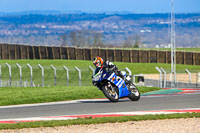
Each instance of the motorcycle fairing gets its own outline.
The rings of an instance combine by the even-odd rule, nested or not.
[[[118,76],[113,72],[108,78],[108,80],[116,85],[119,89],[119,98],[126,97],[130,95],[131,93],[128,89],[123,79]]]

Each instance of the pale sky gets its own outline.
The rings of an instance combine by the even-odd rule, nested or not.
[[[163,13],[170,12],[170,6],[171,0],[0,0],[0,12],[17,12],[35,10],[51,10],[66,11],[70,11],[101,12],[112,12],[116,11],[120,12],[123,11],[127,11],[135,13]],[[178,13],[183,13],[200,12],[200,0],[174,0],[175,2],[175,12]]]

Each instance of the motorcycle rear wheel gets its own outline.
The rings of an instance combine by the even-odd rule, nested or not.
[[[119,101],[119,97],[118,93],[117,88],[111,85],[111,87],[108,87],[108,85],[103,85],[101,89],[105,96],[112,102],[118,102]]]

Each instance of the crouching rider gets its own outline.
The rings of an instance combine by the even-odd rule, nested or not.
[[[122,76],[124,75],[123,72],[122,72],[119,70],[118,70],[117,66],[112,63],[113,62],[107,61],[104,62],[102,58],[98,56],[96,56],[93,61],[93,63],[95,66],[96,67],[95,74],[99,72],[98,71],[101,69],[104,69],[108,72],[115,72],[115,74],[125,80],[125,82],[129,88],[131,84],[131,78],[129,76],[127,77]]]

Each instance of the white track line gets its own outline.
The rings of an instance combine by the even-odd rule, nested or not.
[[[0,123],[12,122],[22,122],[35,121],[39,121],[56,120],[67,120],[80,118],[89,117],[101,117],[118,116],[126,116],[143,115],[148,115],[165,114],[173,114],[177,113],[194,112],[200,112],[200,108],[187,108],[185,109],[175,109],[159,110],[143,111],[126,112],[122,112],[108,113],[89,114],[72,115],[60,116],[41,117],[35,117],[25,118],[9,119],[0,119]]]

